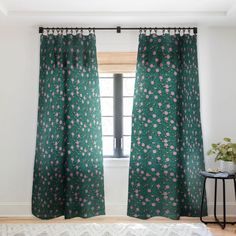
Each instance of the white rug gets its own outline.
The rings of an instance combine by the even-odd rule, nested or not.
[[[0,236],[212,236],[212,234],[207,228],[204,224],[199,223],[195,224],[179,223],[156,223],[158,224],[150,223],[117,223],[111,224],[81,223],[49,223],[44,223],[42,224],[0,224]]]

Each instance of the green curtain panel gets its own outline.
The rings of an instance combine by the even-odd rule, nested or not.
[[[78,34],[76,35],[69,34],[65,35],[41,35],[39,96],[37,137],[32,198],[32,213],[37,217],[44,219],[48,219],[64,215],[66,219],[78,216],[85,218],[105,214],[104,199],[104,188],[101,123],[98,71],[97,72],[96,42],[95,35],[90,33],[89,35]]]
[[[148,35],[140,34],[133,109],[132,128],[132,133],[129,178],[128,215],[134,217],[145,219],[155,216],[162,216],[177,219],[181,216],[200,216],[200,211],[201,197],[203,180],[199,173],[204,167],[203,147],[200,116],[200,104],[196,36],[187,34],[181,36],[178,34],[174,35],[166,34],[159,36],[155,34]],[[206,215],[207,211],[205,203],[204,215]]]

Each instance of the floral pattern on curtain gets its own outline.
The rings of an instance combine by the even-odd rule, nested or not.
[[[133,107],[131,153],[130,158],[129,181],[128,210],[128,215],[144,219],[156,216],[162,216],[177,219],[181,216],[200,216],[200,210],[203,179],[200,176],[199,171],[204,169],[203,142],[202,137],[200,114],[200,103],[198,73],[197,48],[197,36],[186,34],[182,36],[178,34],[174,35],[166,34],[160,36],[155,34],[148,35],[140,34],[139,43],[134,100]],[[208,213],[205,203],[204,214]]]
[[[104,197],[104,188],[102,142],[100,101],[99,94],[99,84],[97,67],[96,48],[96,42],[95,35],[91,33],[88,35],[79,34],[75,35],[70,34],[62,35],[41,35],[40,62],[39,98],[38,113],[38,123],[33,185],[32,202],[32,213],[37,217],[44,219],[48,219],[64,215],[65,218],[80,217],[89,217],[105,214]]]

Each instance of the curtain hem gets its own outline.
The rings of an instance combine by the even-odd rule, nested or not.
[[[78,214],[68,217],[67,215],[66,217],[64,213],[63,213],[56,215],[45,217],[43,217],[34,213],[33,211],[32,214],[33,215],[38,218],[42,220],[47,220],[54,219],[59,217],[64,216],[65,221],[66,219],[70,219],[78,217],[80,218],[84,218],[84,219],[98,216],[105,215],[105,211],[103,210],[99,212],[97,213],[99,214],[86,214],[86,217],[85,214]]]

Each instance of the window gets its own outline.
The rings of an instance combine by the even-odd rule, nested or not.
[[[101,105],[102,121],[103,143],[103,153],[104,157],[117,157],[115,158],[127,157],[130,155],[131,137],[132,110],[133,102],[134,85],[135,81],[135,77],[134,73],[118,73],[114,74],[108,73],[104,73],[99,75],[100,91]]]

